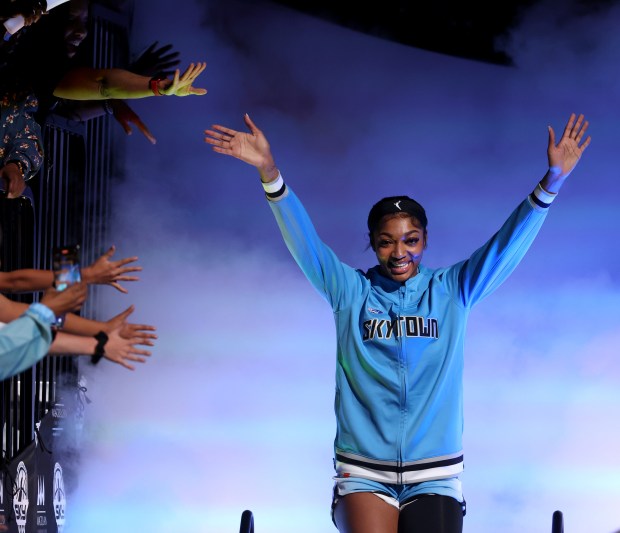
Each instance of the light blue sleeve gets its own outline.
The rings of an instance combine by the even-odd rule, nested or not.
[[[515,269],[531,246],[541,227],[548,213],[548,209],[542,209],[534,205],[528,198],[523,201],[511,214],[499,230],[483,245],[479,248],[466,260],[451,267],[447,273],[447,281],[452,287],[451,293],[457,294],[462,305],[469,308],[490,294],[502,284]]]
[[[276,201],[269,202],[287,247],[304,274],[321,295],[329,302],[333,310],[337,311],[348,305],[352,296],[360,292],[362,285],[360,272],[341,262],[333,251],[319,237],[305,209],[293,191],[287,185],[287,193],[281,198]]]
[[[47,307],[39,303],[33,303],[22,316],[10,322],[0,329],[0,379],[4,380],[21,372],[34,365],[47,354],[52,341],[51,325],[55,319],[54,313]]]

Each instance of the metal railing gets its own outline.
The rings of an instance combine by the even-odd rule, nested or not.
[[[50,269],[53,247],[74,243],[80,243],[82,264],[90,264],[108,248],[106,234],[110,211],[109,186],[111,179],[122,179],[124,153],[121,145],[122,129],[111,123],[108,115],[82,123],[70,120],[57,114],[51,114],[42,125],[45,160],[38,174],[30,180],[25,195],[17,199],[0,198],[0,223],[3,231],[2,270],[6,271],[24,268]],[[78,390],[79,370],[76,358],[71,356],[44,357],[38,364],[16,376],[0,381],[0,434],[2,441],[2,461],[4,468],[35,440],[36,424],[54,407],[65,389]],[[102,68],[126,65],[128,51],[129,17],[109,10],[93,2],[91,6],[89,30],[92,53],[92,66]],[[80,312],[85,317],[92,317],[97,307],[97,289],[92,287],[87,301]],[[39,299],[37,294],[9,295],[11,299],[30,303]]]

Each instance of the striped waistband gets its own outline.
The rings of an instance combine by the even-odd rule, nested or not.
[[[463,455],[462,451],[456,453],[410,462],[385,461],[369,459],[358,455],[344,452],[335,452],[335,466],[337,477],[359,477],[392,484],[403,484],[418,483],[424,481],[454,477],[460,474],[464,470]]]

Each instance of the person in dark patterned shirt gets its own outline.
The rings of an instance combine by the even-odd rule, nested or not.
[[[18,198],[26,188],[26,182],[38,173],[43,161],[43,148],[41,140],[41,127],[34,117],[38,107],[37,99],[32,93],[6,90],[1,93],[0,98],[0,167],[0,188],[8,198]]]

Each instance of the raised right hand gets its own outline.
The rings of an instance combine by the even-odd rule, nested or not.
[[[232,156],[258,168],[262,175],[265,174],[268,176],[271,170],[276,168],[269,144],[264,134],[253,122],[246,113],[244,120],[251,133],[240,132],[217,124],[212,126],[213,130],[205,130],[205,142],[212,145],[213,151],[226,155]]]

